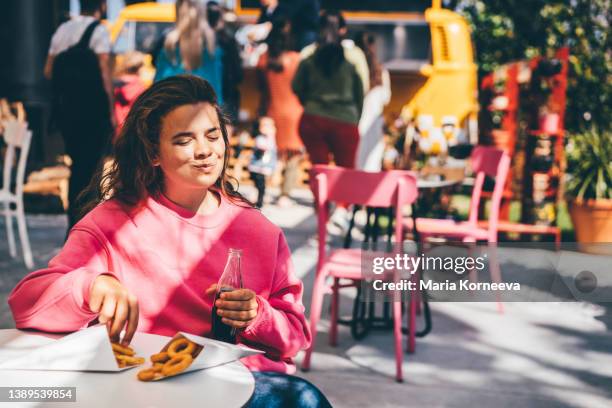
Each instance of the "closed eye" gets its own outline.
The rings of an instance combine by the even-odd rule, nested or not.
[[[186,145],[190,143],[195,137],[195,133],[186,131],[187,132],[182,132],[175,134],[172,138],[172,143],[176,145]],[[222,133],[220,127],[212,127],[214,128],[207,129],[204,133],[205,137],[206,137],[211,141],[216,141],[221,137]]]
[[[217,140],[221,135],[221,131],[217,126],[216,128],[212,128],[207,130],[206,133],[205,132],[207,138],[209,138],[209,140]]]
[[[182,137],[179,138],[174,140],[173,143],[174,144],[183,146],[188,144],[191,142],[192,138]]]
[[[173,135],[171,140],[173,144],[178,145],[185,145],[187,144],[193,139],[194,135],[192,132],[184,131],[186,132],[180,132],[174,135]]]

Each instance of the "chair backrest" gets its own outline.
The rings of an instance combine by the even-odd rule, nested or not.
[[[4,159],[3,172],[3,178],[2,189],[10,192],[13,166],[17,150],[20,150],[19,157],[16,168],[16,189],[15,193],[18,197],[22,195],[25,178],[25,174],[27,159],[31,143],[32,133],[27,127],[27,123],[15,120],[10,120],[3,123],[4,132],[3,133],[4,139],[7,146]]]
[[[472,152],[470,160],[473,171],[476,173],[476,177],[470,203],[469,218],[469,223],[477,224],[479,208],[485,176],[489,176],[495,178],[495,184],[492,195],[489,216],[489,240],[496,241],[499,216],[499,210],[504,188],[509,170],[511,160],[508,154],[502,150],[486,146],[476,146]]]
[[[402,207],[415,201],[418,193],[415,174],[408,171],[394,170],[374,173],[344,168],[321,165],[314,165],[311,171],[311,187],[314,194],[318,213],[319,261],[321,263],[325,255],[326,224],[328,219],[328,202],[335,202],[375,207],[396,207],[396,215],[395,226],[396,240],[401,240],[402,234]]]

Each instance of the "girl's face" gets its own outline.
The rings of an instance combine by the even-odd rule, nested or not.
[[[198,103],[180,106],[168,113],[162,120],[160,139],[159,158],[153,163],[160,166],[164,175],[164,182],[167,190],[200,189],[205,190],[214,185],[222,173],[226,146],[224,141],[218,116],[213,106],[208,103]]]

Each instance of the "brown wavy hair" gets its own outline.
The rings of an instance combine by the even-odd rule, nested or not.
[[[160,166],[153,166],[153,161],[159,156],[160,135],[163,117],[179,106],[203,102],[211,104],[217,113],[222,134],[226,147],[221,175],[212,188],[237,205],[252,207],[254,206],[237,191],[238,181],[227,173],[230,154],[229,138],[226,126],[229,121],[219,107],[216,95],[211,85],[205,80],[192,75],[180,75],[165,79],[154,84],[137,98],[129,112],[113,148],[112,164],[105,169],[100,169],[88,187],[79,197],[78,201],[86,203],[81,207],[81,216],[88,212],[101,202],[115,198],[128,207],[135,207],[149,196],[158,197],[164,189],[164,178]]]
[[[179,47],[180,54],[183,64],[187,69],[192,70],[201,66],[202,62],[202,53],[207,51],[210,56],[214,55],[216,42],[215,33],[208,23],[207,14],[207,5],[205,0],[177,0],[175,6],[175,13],[176,19],[174,28],[166,36],[164,43],[165,51],[169,60],[175,65],[182,61],[177,61],[176,54],[177,47]]]
[[[288,19],[280,18],[278,20],[274,21],[273,26],[266,40],[266,44],[268,45],[268,58],[267,69],[268,69],[274,72],[282,72],[284,69],[282,58],[283,54],[288,51],[291,51],[292,47],[291,30],[291,23]]]
[[[361,31],[355,36],[355,43],[365,54],[370,76],[370,88],[377,86],[382,84],[382,67],[376,55],[376,39],[373,34]]]

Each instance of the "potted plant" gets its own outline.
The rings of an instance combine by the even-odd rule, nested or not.
[[[583,133],[572,135],[566,149],[568,165],[568,175],[567,192],[571,218],[573,223],[577,241],[584,243],[612,242],[612,132],[593,129]]]

